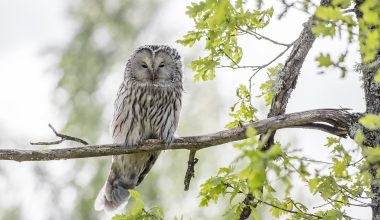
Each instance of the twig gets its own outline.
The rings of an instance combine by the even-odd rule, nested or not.
[[[305,157],[290,156],[287,158],[292,159],[298,159],[304,161],[315,163],[318,163],[330,165],[335,165],[334,163],[330,162],[322,161],[309,158]]]
[[[56,136],[60,138],[60,140],[53,141],[47,142],[30,142],[31,145],[54,145],[59,144],[67,140],[68,140],[81,143],[85,145],[88,145],[88,142],[87,142],[82,139],[75,137],[67,135],[60,133],[57,132],[53,126],[49,123],[48,125],[49,127],[53,132]]]
[[[289,44],[288,44],[286,48],[271,60],[268,62],[264,64],[259,66],[255,66],[254,71],[254,73],[250,76],[249,81],[249,91],[251,95],[252,93],[252,81],[255,75],[263,69],[267,67],[273,63],[278,59],[284,55],[296,42],[298,40],[296,40]]]
[[[357,204],[346,202],[345,202],[338,200],[332,199],[328,199],[332,202],[335,202],[340,203],[351,206],[364,207],[372,207],[373,205],[371,204],[362,202],[362,204]]]
[[[186,191],[190,190],[189,189],[191,179],[195,177],[195,173],[194,169],[195,165],[198,161],[197,157],[196,159],[195,156],[196,150],[190,150],[188,162],[188,165],[184,181],[185,188],[183,189]]]
[[[311,208],[316,209],[321,208],[328,205],[331,205],[331,201],[327,201],[327,202],[317,206],[314,206]]]
[[[238,69],[252,69],[254,70],[258,68],[259,67],[261,66],[244,65],[237,65],[233,66],[227,65],[219,65],[215,67],[218,68],[223,68]]]
[[[275,208],[289,213],[297,214],[302,213],[304,215],[311,216],[309,217],[314,217],[318,219],[323,219],[323,217],[318,215],[313,214],[304,212],[300,212],[287,209],[280,207],[274,204],[270,203],[267,202],[256,198],[258,201],[262,203]]]
[[[259,40],[263,39],[268,41],[274,44],[276,44],[282,46],[288,47],[293,43],[288,44],[282,43],[274,40],[270,38],[256,32],[243,29],[239,27],[238,29],[240,32],[248,34],[253,36],[257,39]]]

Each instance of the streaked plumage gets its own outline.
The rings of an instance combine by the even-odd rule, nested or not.
[[[166,144],[170,144],[174,138],[174,133],[177,127],[181,107],[182,85],[182,66],[181,59],[177,51],[171,47],[160,45],[147,45],[138,48],[131,56],[127,63],[124,76],[124,80],[119,89],[115,103],[113,121],[111,125],[112,135],[114,143],[126,143],[127,146],[132,146],[138,144],[147,139],[156,138],[163,140]],[[99,194],[94,205],[96,210],[102,210],[111,211],[116,209],[127,202],[129,195],[128,189],[132,189],[139,185],[154,164],[160,152],[155,152],[151,153],[142,153],[126,155],[113,156],[111,170],[108,179]]]

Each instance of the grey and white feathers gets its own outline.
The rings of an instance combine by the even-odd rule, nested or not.
[[[124,79],[119,89],[115,102],[113,120],[111,126],[113,142],[120,144],[126,144],[127,147],[136,145],[147,139],[156,138],[163,140],[168,145],[174,140],[174,133],[177,127],[181,108],[182,86],[182,80],[183,70],[181,58],[176,49],[162,45],[147,45],[138,48],[131,56],[127,63],[124,75]],[[130,195],[128,190],[134,188],[140,184],[155,162],[158,157],[160,152],[152,152],[113,156],[110,174],[98,196],[95,203],[95,209],[99,210],[112,211],[120,207],[127,202]]]

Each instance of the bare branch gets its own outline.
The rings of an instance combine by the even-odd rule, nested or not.
[[[85,145],[88,145],[88,142],[87,142],[82,139],[75,137],[67,135],[60,133],[57,132],[53,126],[49,123],[49,127],[57,137],[61,138],[60,140],[47,142],[30,142],[31,145],[54,145],[59,144],[67,140],[68,140],[81,143]]]
[[[243,220],[248,219],[251,214],[252,210],[251,211],[251,206],[257,207],[257,203],[253,203],[252,205],[252,201],[254,200],[254,196],[250,193],[248,193],[243,201],[244,206],[242,211],[239,217],[239,220]]]
[[[130,154],[140,152],[181,149],[196,150],[240,140],[244,139],[246,130],[249,126],[255,128],[258,134],[263,134],[270,130],[276,130],[284,128],[307,127],[312,123],[329,124],[333,129],[329,130],[331,134],[342,136],[347,134],[354,120],[355,115],[348,112],[344,109],[318,109],[278,116],[250,123],[243,126],[214,133],[208,135],[184,137],[176,140],[168,147],[162,142],[158,140],[148,140],[136,146],[127,146],[120,144],[88,145],[83,147],[67,148],[62,149],[38,150],[6,149],[0,149],[0,160],[29,161],[41,161],[67,159],[95,157],[113,155]]]
[[[278,45],[285,46],[286,48],[273,58],[273,59],[266,63],[261,65],[240,65],[233,60],[224,50],[221,50],[230,61],[234,64],[233,66],[229,65],[219,65],[215,68],[222,68],[241,69],[252,69],[254,72],[251,76],[249,80],[251,86],[251,84],[252,78],[260,71],[265,68],[269,66],[285,54],[296,42],[297,41],[294,41],[288,44],[281,43],[271,39],[263,35],[259,34],[255,32],[252,32],[242,29],[239,28],[240,31],[244,33],[250,34],[254,36],[258,39],[264,39]]]
[[[288,47],[292,45],[294,43],[290,43],[288,44],[282,43],[265,36],[254,31],[251,31],[243,29],[239,27],[238,29],[241,33],[245,33],[253,36],[257,39],[259,40],[263,39],[268,41],[274,44],[276,44],[282,46]]]
[[[196,159],[195,156],[196,150],[190,150],[188,162],[188,165],[184,181],[185,186],[184,190],[187,191],[188,191],[190,184],[191,179],[195,177],[194,170],[195,165],[198,161],[197,157]]]
[[[287,106],[288,101],[293,90],[295,89],[300,71],[307,56],[307,55],[315,41],[316,37],[312,31],[312,26],[316,16],[312,15],[309,19],[304,25],[304,27],[295,43],[291,52],[289,56],[286,61],[282,70],[283,73],[280,80],[281,84],[281,90],[276,93],[273,98],[268,116],[271,117],[279,115],[284,114]],[[269,146],[273,144],[275,132],[274,132],[268,143],[268,145],[264,148],[269,148]],[[321,0],[319,5],[324,6],[330,4],[330,0]]]

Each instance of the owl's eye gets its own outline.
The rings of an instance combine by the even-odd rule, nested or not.
[[[149,67],[145,64],[140,65],[144,68],[148,68]]]
[[[165,66],[165,65],[166,64],[162,63],[158,66],[161,68]]]

